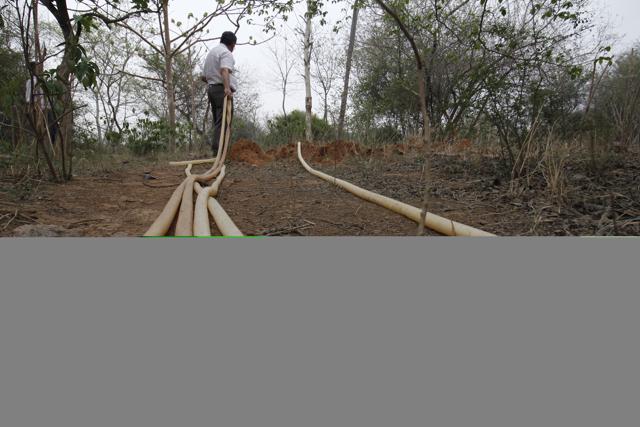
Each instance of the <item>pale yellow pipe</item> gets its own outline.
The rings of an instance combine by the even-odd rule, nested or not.
[[[297,150],[298,158],[302,165],[308,172],[345,190],[365,200],[386,208],[392,211],[402,215],[418,223],[421,221],[421,210],[415,207],[379,194],[363,189],[348,182],[331,176],[319,171],[313,169],[306,163],[302,157],[301,148],[301,143],[298,142]],[[443,235],[456,236],[495,236],[495,235],[439,216],[432,213],[427,212],[425,219],[424,225],[429,228]]]
[[[218,194],[220,186],[225,175],[226,166],[222,166],[220,174],[211,186],[203,188],[196,182],[193,187],[198,194],[196,202],[196,217],[194,220],[194,236],[210,236],[211,232],[207,210],[202,208],[206,201],[209,209],[218,228],[223,236],[243,236],[243,234],[231,219],[214,197]],[[186,176],[191,177],[191,164],[185,170]]]
[[[193,176],[191,176],[186,179],[179,212],[175,230],[175,236],[192,236],[193,232],[194,208],[193,204],[194,180]]]
[[[206,172],[200,175],[194,175],[195,181],[202,182],[206,182],[215,178],[219,173],[225,162],[228,151],[231,129],[231,124],[233,109],[231,99],[225,97],[225,102],[223,108],[223,126],[221,130],[221,134],[218,153],[212,167]]]
[[[144,236],[164,236],[168,231],[181,203],[183,193],[187,179],[185,179],[175,190],[161,213],[145,233]]]
[[[209,219],[209,214],[207,208],[207,202],[213,189],[212,187],[206,187],[200,191],[196,200],[193,228],[193,235],[198,237],[207,236],[211,236],[211,231]]]
[[[179,161],[175,161],[169,162],[169,165],[176,166],[186,166],[190,164],[195,165],[210,163],[215,163],[216,158],[203,159],[193,160]]]
[[[223,126],[220,139],[220,148],[212,166],[208,171],[203,174],[190,176],[177,188],[163,210],[145,234],[145,236],[161,236],[165,235],[174,219],[179,206],[180,210],[176,227],[176,236],[191,236],[193,232],[193,194],[195,182],[206,182],[210,181],[219,175],[224,164],[228,150],[228,143],[230,138],[231,128],[230,124],[233,110],[231,100],[225,97],[223,109]]]
[[[219,188],[226,174],[226,167],[224,164],[220,170],[220,174],[216,177],[215,181],[210,186],[215,188],[214,192],[211,195],[211,197],[215,197],[219,191]],[[197,194],[200,194],[203,188],[196,180],[194,183],[194,189]],[[190,171],[191,167],[188,166],[185,170],[186,177],[193,176]]]
[[[220,174],[216,179],[214,183],[209,187],[202,188],[198,182],[194,183],[194,188],[198,195],[194,214],[193,235],[196,236],[211,236],[211,232],[209,218],[209,213],[207,207],[207,202],[210,197],[215,197],[218,193],[220,185],[225,175],[225,167],[223,166]],[[190,174],[190,168],[187,168],[186,172],[188,177]]]
[[[208,204],[209,210],[211,213],[218,228],[223,236],[243,236],[243,234],[238,228],[215,198],[208,198]]]

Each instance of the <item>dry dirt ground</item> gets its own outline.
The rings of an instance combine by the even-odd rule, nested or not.
[[[640,235],[640,163],[637,155],[622,158],[612,165],[605,178],[595,181],[584,172],[581,164],[570,164],[565,172],[570,181],[567,199],[560,204],[549,194],[542,177],[533,177],[515,188],[500,174],[498,160],[487,157],[437,154],[432,157],[429,211],[502,236],[521,235]],[[248,141],[236,143],[227,165],[227,174],[218,200],[239,228],[247,235],[336,236],[414,236],[418,226],[410,220],[362,200],[307,173],[293,156],[293,145],[265,153]],[[0,236],[29,235],[25,228],[51,226],[54,235],[97,236],[141,236],[157,216],[184,175],[182,168],[160,163],[131,162],[110,170],[84,174],[63,185],[30,179],[19,182],[6,178],[0,181]],[[346,146],[307,150],[305,156],[313,167],[368,189],[419,207],[423,188],[421,180],[422,161],[419,153],[404,146],[394,146],[377,153]],[[150,170],[157,180],[143,181],[144,170]],[[218,231],[212,221],[212,233]],[[19,191],[27,186],[30,191]],[[207,169],[203,166],[193,171]]]

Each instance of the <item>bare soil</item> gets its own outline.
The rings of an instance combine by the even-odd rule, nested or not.
[[[499,235],[640,235],[640,156],[633,154],[622,156],[611,164],[606,175],[597,179],[588,176],[586,161],[571,161],[565,171],[569,181],[568,194],[561,202],[549,193],[541,176],[533,176],[515,186],[505,178],[498,159],[456,152],[433,155],[429,211]],[[237,141],[230,151],[226,177],[218,200],[245,235],[350,236],[414,236],[418,226],[412,221],[360,199],[308,174],[296,160],[294,144],[265,152],[252,141]],[[182,168],[161,164],[131,162],[114,169],[76,177],[70,183],[58,184],[27,178],[18,181],[7,179],[0,180],[0,236],[12,236],[19,227],[27,225],[57,227],[63,235],[98,236],[141,236],[155,219],[184,175]],[[350,142],[342,142],[321,146],[304,146],[303,155],[314,167],[368,189],[419,207],[423,191],[421,154],[409,145],[392,145],[377,149],[366,148]],[[142,179],[147,170],[158,179],[147,181]],[[212,222],[212,232],[218,233]]]

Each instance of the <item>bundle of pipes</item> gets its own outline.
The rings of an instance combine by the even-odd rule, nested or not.
[[[226,213],[222,207],[214,198],[218,193],[220,186],[225,175],[225,168],[224,164],[228,150],[231,128],[230,126],[233,112],[231,99],[225,98],[219,148],[216,158],[179,162],[171,162],[171,164],[186,165],[185,173],[187,177],[176,189],[160,214],[143,236],[163,236],[167,234],[177,214],[175,230],[175,236],[211,236],[207,207],[223,236],[243,236],[241,232]],[[197,175],[191,175],[192,164],[200,164],[213,162],[213,166],[203,174]],[[211,185],[203,188],[201,183],[205,183],[215,180]],[[194,208],[193,196],[194,190],[198,195]]]
[[[346,181],[338,179],[329,175],[311,168],[305,161],[302,156],[301,147],[301,143],[298,141],[297,150],[298,158],[303,167],[310,173],[343,189],[365,200],[376,204],[408,218],[420,224],[421,219],[421,210],[415,207],[390,198],[364,189],[356,186]],[[495,236],[495,235],[442,217],[429,212],[428,211],[423,221],[425,226],[441,234],[451,236],[465,236],[469,237],[474,236]]]

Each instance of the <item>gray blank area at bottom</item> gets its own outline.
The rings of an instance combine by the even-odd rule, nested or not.
[[[438,265],[438,261],[461,255],[458,248],[443,244],[437,249],[390,259],[399,243],[392,240],[369,252],[347,241],[338,251],[318,244],[282,255],[273,249],[279,242],[227,242],[215,259],[209,253],[183,260],[181,270],[211,269],[213,280],[188,280],[162,263],[164,250],[137,258],[134,270],[128,273],[113,267],[114,263],[131,264],[126,255],[98,248],[90,254],[75,254],[81,265],[68,283],[56,284],[50,279],[64,274],[56,265],[65,255],[52,252],[39,270],[20,269],[0,286],[0,425],[10,427],[92,426],[365,427],[637,426],[640,416],[639,291],[634,279],[612,281],[607,272],[580,255],[565,255],[561,264],[554,254],[526,248],[520,252],[480,249],[468,260],[467,269]],[[397,272],[413,268],[413,277],[403,277]],[[148,242],[132,241],[128,245],[149,246]],[[427,264],[415,271],[422,257]]]

